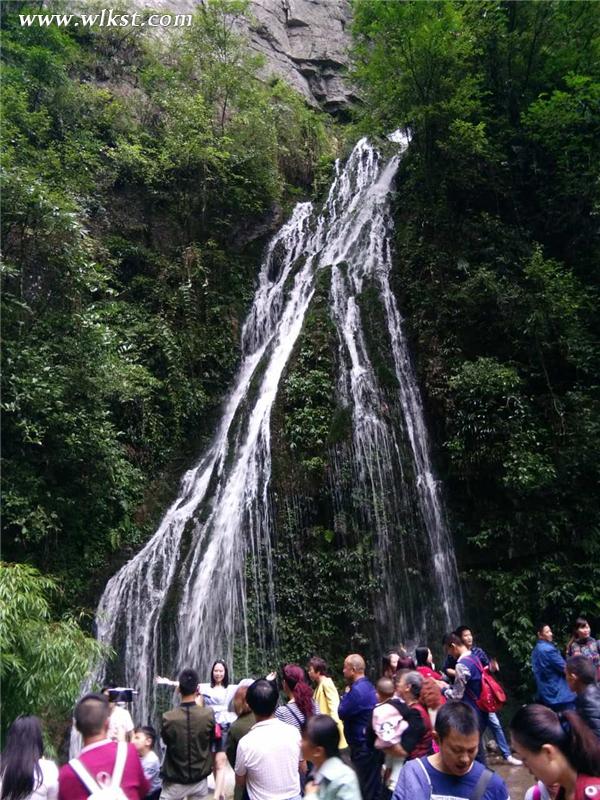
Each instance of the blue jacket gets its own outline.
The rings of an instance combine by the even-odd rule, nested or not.
[[[349,692],[344,693],[340,701],[338,712],[340,718],[344,724],[344,731],[346,739],[351,748],[367,745],[366,733],[371,723],[372,713],[377,701],[375,688],[365,676],[355,681],[352,685]]]
[[[556,646],[544,640],[538,640],[532,653],[531,659],[532,667],[537,687],[537,692],[539,700],[546,705],[550,706],[560,704],[574,702],[577,696],[568,688],[565,676],[565,662]]]

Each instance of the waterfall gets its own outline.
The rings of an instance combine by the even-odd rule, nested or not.
[[[359,510],[372,532],[378,572],[387,590],[376,601],[376,617],[390,635],[412,639],[423,635],[433,620],[445,628],[457,620],[460,601],[456,564],[431,463],[421,400],[403,333],[402,319],[390,287],[392,222],[390,212],[393,181],[406,140],[399,139],[399,153],[386,162],[366,138],[357,143],[346,164],[336,163],[336,174],[326,202],[318,213],[310,203],[298,203],[290,219],[271,240],[264,258],[254,299],[243,330],[241,363],[212,443],[197,465],[183,476],[178,496],[147,545],[109,581],[97,610],[97,637],[118,652],[118,667],[103,666],[95,680],[105,680],[109,668],[122,684],[138,688],[137,716],[149,720],[157,704],[155,675],[193,665],[205,678],[215,657],[233,663],[234,646],[277,653],[277,636],[271,553],[274,526],[269,495],[271,472],[271,412],[282,375],[299,336],[314,292],[316,271],[331,266],[331,315],[337,329],[340,402],[352,412],[352,441],[345,455],[352,460],[353,481],[366,499]],[[361,296],[366,284],[376,288],[396,382],[393,404],[400,410],[395,417],[389,413],[389,396],[382,389],[371,360],[361,313]],[[246,620],[248,592],[254,593],[256,639],[250,642]],[[256,572],[246,575],[247,562]]]

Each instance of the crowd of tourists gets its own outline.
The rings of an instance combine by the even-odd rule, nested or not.
[[[488,730],[507,766],[526,766],[537,782],[526,793],[526,800],[600,800],[600,642],[593,638],[586,619],[577,619],[564,657],[554,643],[550,626],[539,625],[531,662],[537,688],[536,702],[519,708],[510,725],[512,749],[497,714],[506,698],[496,678],[500,664],[474,643],[473,629],[463,625],[443,638],[445,661],[437,670],[429,646],[418,646],[412,654],[401,648],[387,653],[375,684],[367,677],[365,659],[355,652],[343,660],[344,690],[340,696],[323,658],[314,656],[304,666],[289,664],[264,677],[230,683],[227,663],[219,660],[212,665],[209,683],[202,683],[194,668],[184,668],[175,681],[156,679],[178,686],[178,706],[163,714],[160,735],[149,725],[135,727],[122,696],[110,689],[81,697],[74,710],[74,756],[60,769],[44,756],[41,724],[36,717],[20,717],[10,726],[0,764],[1,800],[195,800],[208,794],[207,778],[213,772],[215,800],[224,800],[227,762],[235,773],[235,800],[298,800],[314,793],[316,800],[510,800],[503,778],[487,766],[484,733]]]

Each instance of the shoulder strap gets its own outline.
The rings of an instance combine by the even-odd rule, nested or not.
[[[475,787],[471,800],[482,800],[483,797],[494,774],[490,769],[485,768],[480,777]]]
[[[69,763],[90,794],[103,791],[101,787],[78,758],[74,758]],[[127,742],[119,742],[117,748],[117,753],[111,779],[111,787],[114,788],[120,787],[124,771],[127,755]]]
[[[426,778],[429,789],[429,798],[432,798],[433,789],[430,777],[424,764],[424,758],[418,758],[416,760],[424,774]]]
[[[69,761],[69,764],[84,785],[90,795],[101,790],[99,785],[78,758],[74,758]]]
[[[394,707],[399,714],[404,717],[406,716],[406,713],[409,708],[406,703],[399,698],[393,697],[384,702]]]
[[[128,746],[126,742],[119,742],[118,744],[115,764],[112,775],[111,786],[114,788],[120,787],[122,780],[127,756]]]
[[[471,661],[476,667],[480,673],[484,673],[484,668],[482,664],[478,658],[475,656],[471,655],[469,656],[465,656],[464,659],[467,660],[467,659]]]
[[[288,703],[286,707],[287,709],[293,716],[301,727],[304,725],[304,722],[299,715],[295,712],[290,703]]]

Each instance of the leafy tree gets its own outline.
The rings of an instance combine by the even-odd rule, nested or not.
[[[65,589],[50,600],[61,609],[93,605],[109,573],[148,537],[174,490],[183,463],[196,457],[239,359],[239,331],[251,294],[261,243],[255,229],[267,230],[288,198],[307,190],[332,152],[323,119],[290,89],[258,79],[259,63],[233,25],[248,4],[213,2],[200,7],[194,26],[165,44],[142,29],[20,27],[17,14],[23,6],[3,7],[3,236],[5,261],[2,268],[4,457],[4,557],[36,563],[59,577]]]
[[[592,5],[560,2],[502,3],[380,3],[357,0],[354,26],[356,70],[366,103],[358,125],[381,134],[401,124],[412,128],[412,144],[400,167],[396,227],[397,259],[395,285],[417,357],[461,563],[467,582],[469,608],[483,629],[491,623],[520,668],[528,657],[536,618],[548,614],[557,629],[567,628],[574,614],[597,615],[600,509],[597,496],[599,412],[597,397],[598,340],[597,299],[598,117],[597,113],[599,18]],[[523,684],[523,674],[515,671],[514,682]]]
[[[3,727],[7,728],[18,714],[38,714],[45,723],[68,718],[81,684],[96,660],[103,654],[102,646],[94,639],[84,634],[76,619],[69,615],[56,620],[50,611],[51,596],[60,590],[55,580],[28,565],[0,563],[0,675],[3,692]]]

